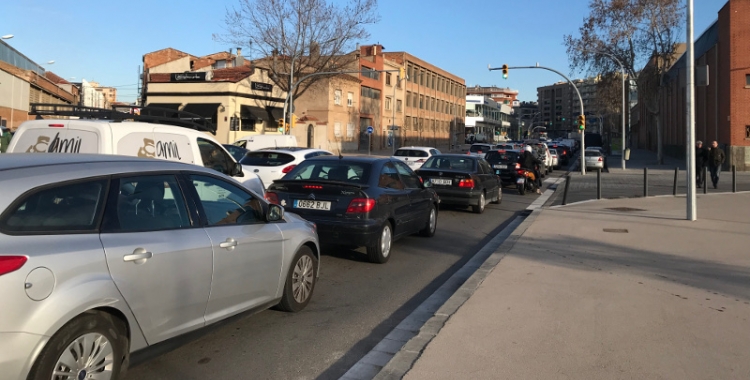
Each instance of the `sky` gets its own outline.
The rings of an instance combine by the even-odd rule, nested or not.
[[[79,0],[65,2],[58,0],[8,0],[0,2],[0,36],[12,34],[13,38],[4,41],[33,61],[67,80],[75,82],[83,79],[118,88],[118,101],[133,102],[137,95],[138,72],[144,54],[169,47],[200,56],[235,48],[213,41],[212,34],[224,32],[224,17],[227,8],[237,5],[240,0],[187,1],[163,0],[115,2]],[[557,82],[563,79],[550,71],[532,69],[511,71],[507,80],[502,78],[502,71],[489,71],[487,66],[533,66],[537,63],[577,77],[583,73],[571,73],[563,41],[565,34],[576,35],[584,17],[588,14],[588,0],[561,1],[557,0],[465,0],[459,1],[437,0],[379,0],[378,9],[382,21],[367,28],[372,37],[360,44],[381,43],[386,51],[405,51],[464,79],[467,85],[508,87],[519,91],[519,100],[536,102],[536,88]],[[695,0],[695,34],[696,38],[715,21],[726,0]],[[346,0],[328,0],[340,3]]]

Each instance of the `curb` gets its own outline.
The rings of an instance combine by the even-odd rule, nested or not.
[[[460,269],[398,325],[368,353],[347,371],[340,380],[387,380],[403,378],[419,358],[424,349],[439,332],[448,320],[471,296],[502,259],[514,246],[517,241],[542,211],[540,207],[555,191],[549,189],[533,203],[539,202],[539,206],[531,205],[527,208],[526,215],[518,216],[505,228],[483,247]]]

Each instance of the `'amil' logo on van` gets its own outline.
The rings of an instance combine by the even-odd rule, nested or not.
[[[154,142],[154,140],[149,138],[143,138],[143,146],[139,148],[137,155],[138,157],[147,158],[154,158],[173,159],[182,160],[179,151],[177,143],[174,141],[162,142],[164,141],[158,141]]]
[[[37,137],[37,142],[29,147],[25,152],[29,153],[79,153],[81,145],[81,137],[74,137],[66,139],[59,139],[59,131],[50,143],[50,137],[42,135]]]

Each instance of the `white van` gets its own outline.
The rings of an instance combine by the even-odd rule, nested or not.
[[[239,146],[252,151],[267,148],[297,147],[298,146],[296,137],[291,135],[284,135],[270,134],[268,135],[252,135],[243,137],[236,141],[233,145]]]
[[[224,147],[206,133],[184,127],[162,124],[128,121],[69,119],[41,119],[24,122],[20,125],[12,139],[8,148],[7,153],[80,153],[111,154],[161,159],[188,163],[214,169],[224,174],[234,177],[245,186],[261,195],[265,194],[263,183],[257,175],[252,173],[243,173],[242,166],[236,162]]]

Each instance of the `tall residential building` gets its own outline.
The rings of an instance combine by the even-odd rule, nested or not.
[[[541,113],[541,121],[546,128],[549,136],[554,137],[562,136],[569,132],[575,132],[577,128],[577,117],[580,113],[580,101],[575,90],[566,80],[554,84],[537,88],[538,98],[538,106]],[[600,78],[596,77],[584,79],[576,79],[572,81],[577,87],[583,101],[584,115],[586,115],[586,125],[587,131],[601,131],[602,119],[606,116],[600,113],[596,101],[597,88]]]

